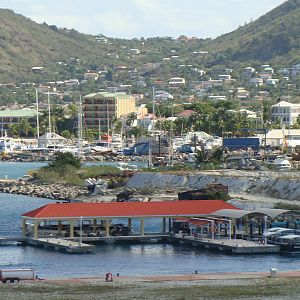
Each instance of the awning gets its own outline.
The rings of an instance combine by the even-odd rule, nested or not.
[[[258,212],[263,213],[263,214],[268,216],[272,218],[274,218],[282,214],[284,214],[292,211],[290,210],[279,209],[263,208],[259,208],[254,211]]]
[[[220,217],[234,218],[238,219],[249,215],[266,216],[267,216],[273,219],[280,215],[291,212],[295,213],[294,211],[281,209],[262,208],[258,208],[258,209],[251,211],[244,210],[224,209],[219,210],[213,213],[213,215]],[[295,212],[299,214],[300,214],[300,212]]]
[[[241,210],[227,209],[222,209],[213,213],[214,216],[222,217],[233,218],[238,219],[248,215],[254,214],[263,216],[264,214],[260,212],[254,211]]]

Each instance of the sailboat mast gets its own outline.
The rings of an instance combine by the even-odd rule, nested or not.
[[[78,146],[79,150],[78,157],[81,158],[82,156],[82,140],[83,136],[82,131],[82,103],[81,94],[79,98],[78,113]]]
[[[152,91],[152,113],[153,115],[152,124],[153,122],[152,127],[153,136],[154,138],[155,124],[155,89],[153,86]]]
[[[101,138],[101,122],[99,117],[98,122],[98,135],[100,141]]]
[[[51,138],[52,127],[51,122],[51,113],[50,98],[50,94],[48,90],[48,124],[49,122],[48,127],[49,125],[48,129],[49,133],[49,137]]]
[[[171,122],[171,126],[170,141],[171,150],[170,161],[171,165],[173,165],[173,161],[174,151],[173,146],[174,140],[173,142],[174,137],[173,124],[173,119],[174,115],[173,110],[173,100],[171,104],[172,105],[171,110],[171,115],[172,117]]]
[[[108,101],[106,102],[107,114],[107,139],[109,139],[110,124],[109,114],[109,110]]]
[[[38,89],[36,89],[36,122],[37,134],[37,138],[41,137],[40,136],[39,127],[39,110],[38,95]]]

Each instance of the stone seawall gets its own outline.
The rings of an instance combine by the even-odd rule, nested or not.
[[[195,174],[175,175],[171,174],[151,173],[139,173],[130,178],[126,185],[127,188],[139,190],[150,191],[154,193],[161,192],[168,190],[178,190],[198,189],[206,187],[209,183],[219,183],[228,186],[229,190],[229,194],[246,193],[259,195],[290,200],[300,200],[300,173],[285,174],[273,172],[257,172],[235,171],[227,171],[208,171]]]
[[[71,200],[75,199],[79,197],[88,195],[87,189],[81,187],[73,186],[68,186],[61,184],[46,184],[48,185],[33,183],[23,184],[17,181],[12,181],[8,182],[0,182],[0,192],[4,193],[17,194],[41,198],[45,198],[57,200]]]

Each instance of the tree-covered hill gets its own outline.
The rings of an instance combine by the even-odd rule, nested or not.
[[[87,60],[100,59],[103,54],[103,47],[97,43],[93,37],[79,33],[74,30],[59,29],[55,26],[49,26],[46,24],[38,24],[29,19],[10,10],[0,9],[0,57],[1,61],[0,68],[0,80],[15,80],[22,79],[35,80],[42,77],[46,78],[59,79],[58,61],[67,61],[71,58],[78,58],[82,60]],[[43,67],[43,71],[38,76],[31,72],[32,67]]]
[[[221,36],[212,41],[209,46],[216,51],[222,51],[225,55],[225,59],[243,61],[256,61],[265,62],[274,61],[281,64],[288,63],[292,63],[297,61],[300,53],[300,0],[289,0],[258,19],[230,33]]]
[[[167,79],[176,76],[182,76],[190,80],[197,80],[200,75],[181,66],[191,66],[195,69],[208,68],[214,65],[220,65],[234,67],[241,62],[243,66],[248,63],[274,63],[278,66],[287,66],[298,62],[300,54],[300,0],[289,0],[260,18],[230,33],[221,36],[213,40],[209,39],[196,39],[184,41],[167,37],[129,40],[109,38],[107,43],[98,43],[95,36],[82,34],[72,29],[71,30],[58,28],[54,25],[38,24],[29,19],[10,10],[0,9],[0,83],[32,81],[37,82],[63,80],[70,78],[82,79],[84,73],[88,70],[104,70],[108,71],[108,80],[114,81],[114,71],[120,66],[124,65],[134,73],[134,68],[139,68],[139,75],[144,76],[146,80],[152,78]],[[209,55],[204,58],[193,56],[194,51],[209,51]],[[144,71],[142,66],[149,63],[159,64],[158,68],[149,68]],[[126,76],[119,73],[117,80],[126,82]],[[39,73],[32,72],[32,67],[44,67]],[[139,55],[134,55],[129,49],[140,49]]]

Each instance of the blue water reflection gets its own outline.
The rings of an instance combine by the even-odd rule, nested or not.
[[[287,270],[300,269],[300,258],[277,255],[225,255],[221,253],[214,253],[193,247],[181,245],[157,244],[135,244],[131,245],[126,244],[98,245],[95,254],[88,254],[82,255],[61,253],[50,250],[25,246],[6,246],[0,247],[0,268],[6,267],[17,268],[35,268],[41,277],[58,277],[101,276],[106,272],[119,273],[123,275],[160,274],[192,274],[196,269],[199,273],[203,272],[268,271],[271,266],[281,270]],[[0,194],[0,236],[21,234],[21,214],[54,201],[7,194]],[[155,229],[160,230],[161,226],[161,220],[154,219],[145,221],[146,230],[151,231]],[[133,220],[134,230],[139,231],[139,220]]]

